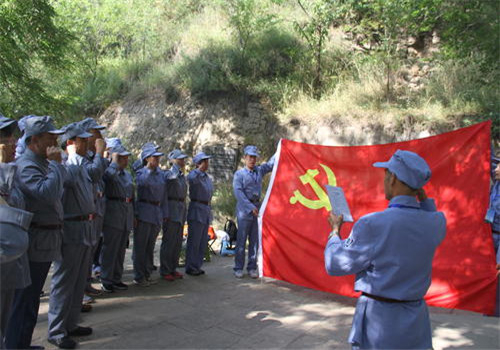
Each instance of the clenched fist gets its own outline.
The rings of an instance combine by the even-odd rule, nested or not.
[[[111,158],[112,156],[112,162],[118,164],[119,156],[119,154],[115,152],[113,152]]]
[[[53,146],[49,146],[46,150],[47,160],[53,160],[60,163],[62,162],[62,158],[60,149],[57,147]]]
[[[95,145],[96,153],[102,155],[100,156],[104,156],[104,152],[106,147],[106,143],[105,142],[102,138],[99,138],[95,140]]]

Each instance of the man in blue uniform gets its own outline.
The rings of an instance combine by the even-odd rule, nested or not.
[[[164,279],[171,282],[184,276],[176,270],[178,266],[183,236],[183,229],[186,218],[186,206],[187,184],[186,178],[184,174],[186,156],[180,150],[176,149],[169,153],[169,160],[174,164],[166,173],[168,205],[168,218],[165,218],[163,226],[163,233],[160,254],[160,273]]]
[[[234,274],[236,278],[242,278],[245,261],[245,246],[248,238],[249,243],[248,250],[248,259],[247,268],[250,278],[258,278],[257,265],[258,241],[258,217],[261,201],[262,182],[264,175],[272,171],[274,164],[274,156],[266,163],[257,166],[256,161],[259,156],[259,152],[256,146],[245,146],[244,153],[245,168],[239,170],[234,174],[233,183],[233,189],[237,202],[236,213],[238,225],[235,259]]]
[[[427,306],[423,298],[431,283],[432,262],[436,248],[446,236],[446,220],[443,213],[437,211],[433,200],[427,198],[422,188],[430,179],[431,171],[425,160],[413,152],[397,150],[389,161],[374,163],[375,167],[385,168],[384,189],[386,197],[390,202],[388,209],[363,216],[355,224],[349,237],[345,241],[340,238],[339,233],[342,223],[342,216],[330,215],[329,220],[333,230],[330,234],[324,253],[326,271],[331,275],[338,276],[356,274],[355,290],[362,292],[357,304],[349,340],[354,349],[432,349],[431,329]]]
[[[186,252],[186,261],[185,272],[190,275],[196,276],[206,273],[201,269],[208,242],[208,232],[209,226],[212,220],[212,214],[210,205],[212,197],[214,191],[212,181],[207,173],[211,156],[207,155],[202,151],[193,157],[193,162],[197,168],[191,171],[188,176],[190,202],[187,216],[188,228],[188,232]]]
[[[137,225],[134,231],[133,259],[134,271],[134,284],[141,286],[148,286],[156,281],[151,278],[153,268],[151,262],[154,257],[154,247],[163,220],[164,214],[163,207],[169,205],[163,201],[166,188],[166,184],[164,172],[159,167],[160,157],[164,154],[156,151],[158,150],[153,146],[144,145],[140,156],[143,166],[136,173],[137,197],[135,209],[136,213]]]
[[[29,245],[28,230],[33,214],[24,210],[25,204],[22,194],[19,189],[15,178],[17,167],[13,162],[15,153],[17,122],[13,120],[0,115],[0,273],[0,349],[5,349],[4,338],[5,332],[14,296],[15,290],[25,288],[31,283],[29,273],[29,265],[27,251]]]
[[[103,174],[108,165],[108,161],[104,157],[105,143],[101,134],[101,130],[105,129],[105,126],[99,125],[94,119],[89,117],[83,120],[79,124],[84,130],[92,135],[88,139],[88,150],[83,163],[93,180],[93,187],[95,207],[95,216],[93,222],[93,226],[91,253],[89,259],[89,270],[85,292],[89,296],[95,296],[100,294],[100,291],[92,287],[91,283],[92,267],[92,263],[96,254],[100,254],[97,252],[102,240],[102,229],[105,210],[104,185]]]
[[[104,175],[106,203],[106,210],[104,218],[103,233],[103,241],[101,255],[101,274],[102,290],[109,293],[118,290],[125,290],[129,287],[122,282],[123,268],[126,247],[129,234],[133,227],[134,213],[133,203],[134,199],[134,187],[132,177],[129,172],[125,170],[128,164],[128,158],[130,154],[121,143],[120,139],[112,139],[107,145],[110,149],[112,156],[112,162],[106,170]]]
[[[67,160],[65,164],[67,174],[64,185],[63,203],[64,211],[64,225],[62,251],[62,256],[54,262],[54,270],[51,281],[51,287],[48,316],[48,341],[62,349],[73,349],[78,344],[70,336],[85,336],[92,334],[92,328],[79,326],[78,324],[84,291],[87,279],[91,252],[94,241],[94,226],[93,222],[95,209],[93,182],[98,181],[102,175],[100,168],[93,172],[89,172],[85,164],[86,160],[88,139],[93,135],[88,133],[77,123],[71,123],[64,128],[65,133],[60,139],[66,144]]]
[[[64,132],[54,128],[51,117],[45,116],[43,117],[32,117],[26,120],[25,137],[27,148],[21,156],[16,160],[19,187],[25,200],[26,210],[34,214],[29,230],[29,246],[28,253],[30,274],[32,283],[26,288],[16,290],[13,307],[6,331],[6,346],[10,349],[25,349],[30,347],[33,331],[37,321],[41,292],[50,268],[51,262],[61,258],[61,252],[63,221],[63,210],[62,203],[63,187],[66,171],[61,162],[61,153],[57,145],[57,137]]]

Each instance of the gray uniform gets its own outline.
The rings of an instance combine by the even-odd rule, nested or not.
[[[182,245],[183,229],[187,214],[186,200],[187,192],[187,183],[186,178],[178,166],[175,163],[170,170],[166,172],[167,183],[168,209],[169,220],[163,227],[163,232],[160,256],[161,265],[160,270],[160,274],[164,276],[174,274],[178,265],[179,258]]]
[[[127,240],[129,233],[132,229],[134,216],[133,199],[134,190],[132,177],[128,171],[120,170],[116,163],[111,163],[105,171],[104,178],[105,185],[106,207],[103,230],[103,242],[101,254],[101,280],[103,284],[111,284],[120,283],[122,278],[125,253]]]
[[[48,317],[48,324],[49,328],[48,335],[49,339],[62,338],[77,327],[88,270],[88,265],[90,261],[91,247],[95,243],[94,226],[92,221],[95,208],[93,190],[93,182],[99,179],[101,173],[99,168],[92,173],[94,180],[85,165],[85,158],[77,154],[73,154],[68,157],[66,164],[67,174],[63,198],[64,210],[64,229],[62,251],[62,258],[54,261],[54,272],[52,278]]]
[[[18,348],[23,349],[30,347],[32,334],[36,324],[40,299],[40,295],[52,261],[61,258],[63,210],[62,203],[63,185],[66,174],[65,168],[59,163],[55,161],[48,161],[44,158],[37,155],[28,148],[17,161],[19,186],[25,199],[26,209],[34,214],[29,231],[29,246],[28,255],[32,284],[26,288],[16,290],[13,309],[9,321],[6,333],[6,348]]]

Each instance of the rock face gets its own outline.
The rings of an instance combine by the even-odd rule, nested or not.
[[[382,120],[350,120],[346,118],[335,117],[317,122],[308,122],[298,119],[282,122],[260,102],[242,97],[215,95],[208,99],[200,100],[190,97],[182,97],[171,103],[163,92],[157,92],[139,100],[129,100],[110,106],[100,118],[100,122],[107,126],[109,135],[120,137],[133,153],[137,156],[143,143],[150,140],[161,146],[161,150],[166,154],[175,148],[179,148],[191,156],[202,150],[217,157],[212,162],[212,174],[216,181],[229,181],[240,162],[243,147],[248,144],[254,144],[259,147],[264,159],[272,155],[280,138],[286,138],[301,142],[328,145],[361,145],[394,142],[424,137],[446,131],[459,126],[446,124],[430,127],[409,117],[399,121],[387,123]]]

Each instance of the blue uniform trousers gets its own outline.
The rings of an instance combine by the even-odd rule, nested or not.
[[[87,279],[86,288],[90,288],[91,287],[92,275],[92,269],[94,258],[95,255],[100,245],[101,235],[102,235],[103,217],[99,216],[96,216],[93,222],[95,232],[94,232],[96,240],[95,241],[91,248],[89,258],[89,262]]]
[[[40,300],[40,294],[42,290],[52,262],[36,262],[30,261],[29,265],[32,284],[24,289],[17,289],[14,298],[14,302],[9,319],[5,336],[5,344],[8,349],[27,349],[31,344],[33,331],[36,325],[38,315]]]
[[[54,262],[54,271],[52,277],[48,316],[48,339],[63,338],[67,333],[77,328],[80,314],[83,296],[87,278],[88,268],[88,262],[90,261],[91,247],[81,244],[63,244],[62,251],[62,259]]]
[[[154,232],[150,235],[148,244],[147,257],[147,266],[148,276],[150,276],[154,270],[154,258],[155,254],[154,253],[157,239],[159,234],[160,228],[161,227],[157,226]]]
[[[122,282],[123,267],[128,236],[128,231],[124,229],[118,229],[107,226],[103,226],[103,238],[100,261],[101,263],[101,282],[104,284],[114,284]]]
[[[15,288],[6,288],[0,290],[0,349],[5,349],[4,338],[8,320],[13,302],[15,293]]]
[[[155,242],[157,236],[160,228],[154,224],[139,220],[136,228],[134,232],[133,243],[133,256],[134,278],[135,280],[140,281],[150,277],[152,270],[151,261],[154,256],[154,244],[151,250],[151,241]]]
[[[208,242],[208,233],[209,223],[203,223],[196,221],[188,221],[188,232],[186,252],[186,264],[185,268],[186,272],[192,272],[199,271],[202,266],[204,257]]]
[[[160,255],[160,274],[164,276],[175,273],[176,269],[178,265],[180,253],[182,247],[183,231],[183,227],[182,223],[169,221],[163,227],[163,232]]]
[[[249,245],[248,248],[248,258],[247,269],[248,271],[257,269],[258,234],[258,222],[256,217],[254,218],[238,218],[238,227],[236,247],[235,258],[235,264],[234,271],[243,270],[245,263],[245,246],[248,238]]]

